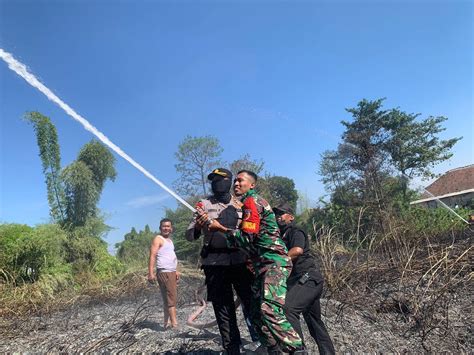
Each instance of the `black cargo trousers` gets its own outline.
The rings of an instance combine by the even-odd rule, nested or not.
[[[320,354],[335,354],[335,350],[332,341],[324,324],[321,318],[321,311],[320,300],[323,289],[323,282],[320,278],[312,276],[309,271],[309,278],[303,283],[300,282],[304,280],[287,283],[287,291],[285,303],[285,312],[288,320],[303,340],[303,335],[300,322],[300,315],[302,313],[310,333],[316,342],[319,350]]]
[[[245,313],[250,310],[251,294],[251,285],[253,280],[253,276],[247,267],[245,263],[240,264],[228,265],[202,265],[205,275],[205,280],[207,287],[207,300],[212,303],[219,330],[222,338],[222,344],[229,354],[240,354],[240,349],[241,341],[239,329],[237,323],[236,310],[232,288],[234,288],[236,293],[240,299]]]

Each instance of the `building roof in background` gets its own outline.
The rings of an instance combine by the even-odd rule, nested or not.
[[[431,194],[437,197],[450,194],[454,194],[462,191],[474,189],[474,164],[454,169],[448,171],[441,176],[426,188]],[[425,198],[432,197],[431,195],[425,192],[422,197]]]
[[[437,198],[445,198],[474,192],[474,164],[454,169],[448,171],[436,180],[426,188],[429,192],[424,192],[420,199],[412,202],[409,204],[416,204],[433,200]]]

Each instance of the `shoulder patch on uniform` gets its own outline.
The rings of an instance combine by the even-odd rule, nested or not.
[[[257,206],[253,198],[254,197],[248,197],[244,202],[243,207],[243,220],[241,228],[244,232],[251,233],[258,233],[260,225],[260,216],[258,211]]]

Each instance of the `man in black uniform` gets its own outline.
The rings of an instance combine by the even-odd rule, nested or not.
[[[288,203],[283,203],[273,209],[279,226],[282,238],[288,249],[288,254],[292,260],[293,264],[293,269],[287,281],[287,291],[285,303],[285,312],[288,320],[303,340],[303,335],[299,318],[302,313],[311,335],[317,343],[320,354],[335,354],[335,350],[333,344],[325,326],[321,318],[320,298],[323,290],[323,278],[318,268],[314,259],[310,253],[310,246],[307,234],[294,224],[294,211]]]
[[[244,313],[250,310],[252,275],[246,266],[247,256],[242,250],[228,247],[225,233],[217,231],[209,231],[206,223],[214,219],[227,228],[236,229],[241,220],[242,212],[239,201],[231,196],[230,191],[232,184],[232,174],[228,169],[219,168],[214,170],[207,176],[211,183],[213,195],[199,201],[196,206],[197,210],[206,213],[210,220],[204,222],[198,213],[186,231],[186,240],[193,241],[198,239],[203,232],[204,236],[203,247],[201,251],[202,265],[205,275],[207,290],[207,300],[212,303],[222,340],[222,344],[229,355],[240,354],[241,340],[237,322],[232,286],[242,302]],[[249,324],[249,330],[254,341],[259,339]]]

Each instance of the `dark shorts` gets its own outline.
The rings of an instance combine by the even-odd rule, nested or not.
[[[177,299],[177,287],[176,272],[157,272],[157,278],[162,296],[163,300],[164,306],[171,307],[176,307]]]

